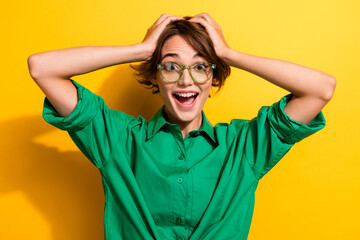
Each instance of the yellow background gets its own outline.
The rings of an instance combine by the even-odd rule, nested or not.
[[[333,75],[337,80],[337,88],[333,99],[323,110],[328,124],[324,129],[296,145],[273,170],[268,173],[260,182],[256,195],[255,211],[249,236],[250,240],[290,240],[317,239],[352,240],[360,239],[360,181],[359,110],[360,2],[356,0],[308,0],[296,1],[280,0],[230,1],[226,0],[186,1],[135,1],[34,0],[30,1],[8,1],[2,4],[1,25],[1,91],[0,134],[0,239],[55,240],[81,239],[92,240],[103,239],[103,195],[100,175],[97,170],[77,149],[67,134],[46,123],[41,117],[44,95],[31,78],[28,72],[26,59],[29,55],[37,52],[78,46],[125,45],[140,42],[149,26],[163,13],[167,13],[181,16],[207,12],[220,24],[229,45],[239,51],[255,55],[286,60],[320,70]],[[223,90],[207,102],[204,110],[212,123],[228,122],[233,118],[253,119],[261,106],[271,104],[284,96],[287,92],[248,72],[234,68]],[[78,82],[104,98],[108,106],[136,116],[141,114],[148,118],[157,110],[162,101],[137,84],[128,65],[121,65],[74,77]]]

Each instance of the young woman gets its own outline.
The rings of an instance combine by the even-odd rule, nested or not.
[[[152,25],[141,43],[128,46],[102,47],[79,47],[38,53],[30,56],[28,62],[31,76],[46,95],[43,116],[45,120],[57,127],[67,131],[79,148],[101,172],[105,196],[105,207],[104,222],[106,239],[209,239],[247,239],[254,207],[254,196],[258,182],[289,150],[295,143],[326,126],[321,109],[331,100],[336,84],[335,79],[326,73],[288,62],[246,54],[232,49],[227,45],[219,25],[206,12],[192,17],[183,18],[164,14]],[[230,66],[243,69],[287,90],[291,93],[269,107],[261,107],[256,118],[249,120],[233,119],[230,124],[220,123],[213,127],[206,118],[202,110],[212,87],[221,87],[230,73]],[[143,117],[135,118],[122,112],[109,109],[101,98],[70,78],[112,65],[142,61],[141,65],[133,66],[138,72],[141,83],[151,87],[154,93],[160,92],[164,105],[148,123]]]

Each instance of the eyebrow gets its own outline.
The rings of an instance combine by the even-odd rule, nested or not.
[[[161,59],[161,62],[164,58],[169,57],[179,58],[179,55],[175,53],[168,53],[164,55]],[[199,53],[197,53],[192,57],[194,58],[198,57],[202,57],[203,56]]]

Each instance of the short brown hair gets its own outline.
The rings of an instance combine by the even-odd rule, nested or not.
[[[226,79],[230,74],[231,70],[229,65],[228,65],[216,55],[213,44],[206,30],[202,25],[188,21],[191,17],[184,17],[184,20],[180,20],[174,21],[167,25],[167,26],[160,36],[155,50],[151,58],[137,65],[130,65],[136,72],[137,80],[142,84],[152,89],[153,94],[159,93],[159,86],[149,81],[157,74],[157,65],[161,60],[161,51],[164,44],[169,38],[176,35],[180,35],[184,40],[204,57],[205,60],[211,63],[216,64],[216,68],[214,69],[213,78],[217,80],[212,83],[212,87],[218,87],[218,92],[224,84]]]

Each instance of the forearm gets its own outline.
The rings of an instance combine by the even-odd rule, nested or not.
[[[297,97],[307,97],[309,96],[329,100],[332,96],[334,90],[335,80],[332,76],[323,72],[293,63],[275,59],[260,57],[243,53],[232,49],[229,49],[223,58],[227,64],[245,70],[263,78],[276,85],[287,90]]]
[[[30,56],[28,60],[31,74],[34,78],[40,78],[55,77],[67,79],[73,76],[83,74],[114,65],[145,60],[150,54],[147,48],[141,44],[133,44],[135,45],[123,46],[90,46],[69,48],[37,53]]]

